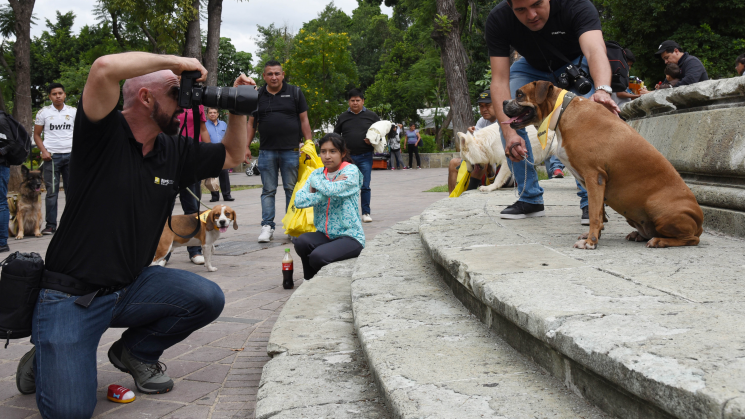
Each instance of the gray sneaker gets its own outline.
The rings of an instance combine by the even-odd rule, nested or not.
[[[26,395],[36,393],[34,364],[36,348],[35,346],[22,357],[17,368],[16,381],[17,387],[20,393]]]
[[[117,340],[111,347],[108,352],[108,358],[113,365],[120,370],[133,376],[138,391],[147,394],[159,394],[168,392],[173,388],[174,384],[173,380],[165,373],[166,368],[165,364],[158,362],[154,364],[150,364],[142,362],[132,357],[121,341]]]

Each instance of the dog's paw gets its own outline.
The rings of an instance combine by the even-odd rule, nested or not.
[[[209,266],[208,268],[207,266],[207,270],[210,272],[214,272],[218,270],[218,268],[213,266]]]
[[[589,231],[588,233],[584,233],[579,236],[578,239],[579,240],[586,240],[589,236]]]
[[[660,238],[655,237],[649,240],[646,245],[647,248],[666,248],[668,247],[667,240]]]
[[[44,235],[40,232],[38,233],[33,234],[36,236],[34,237],[41,237]]]
[[[647,240],[638,233],[638,231],[633,231],[633,232],[627,235],[626,238],[627,241],[641,242]]]
[[[15,239],[16,240],[22,240],[24,237],[24,235],[20,234],[16,236]]]
[[[576,242],[573,246],[573,248],[592,250],[596,249],[597,246],[583,239]]]
[[[491,187],[487,186],[479,186],[478,189],[481,192],[490,192],[492,191]]]

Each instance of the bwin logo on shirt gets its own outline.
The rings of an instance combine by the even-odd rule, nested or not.
[[[50,124],[50,131],[53,130],[69,130],[73,128],[71,124],[63,123],[65,124],[60,124],[56,125],[54,124]]]
[[[155,180],[155,184],[163,185],[165,186],[173,184],[175,182],[172,180],[164,179],[157,177],[155,177],[154,180]]]

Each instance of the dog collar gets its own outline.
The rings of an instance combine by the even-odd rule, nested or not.
[[[571,101],[576,95],[566,90],[562,89],[556,101],[553,109],[549,115],[544,119],[539,127],[537,135],[543,149],[545,149],[549,140],[548,136],[548,130],[555,131],[555,129],[563,112]],[[553,140],[553,136],[549,139]]]

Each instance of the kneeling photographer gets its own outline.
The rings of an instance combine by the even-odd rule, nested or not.
[[[589,0],[504,0],[491,10],[486,23],[486,41],[488,46],[492,73],[491,96],[498,106],[494,106],[502,131],[502,142],[511,160],[510,167],[514,175],[520,195],[519,200],[501,212],[501,218],[514,219],[544,216],[543,190],[539,185],[535,168],[524,159],[534,162],[529,140],[525,129],[515,130],[506,123],[510,118],[505,115],[501,105],[503,101],[513,99],[516,90],[528,83],[543,80],[602,104],[614,112],[620,112],[611,97],[611,84],[612,74],[601,29],[601,24],[597,10]],[[578,183],[582,224],[589,225],[587,193]],[[522,57],[510,65],[510,47],[514,48]]]
[[[53,237],[46,254],[46,267],[33,317],[32,342],[36,347],[22,358],[18,371],[18,389],[25,394],[36,392],[37,405],[43,418],[90,418],[96,405],[97,371],[97,349],[101,336],[109,327],[128,328],[108,351],[108,359],[117,368],[132,375],[138,391],[148,394],[169,393],[174,385],[159,360],[163,352],[218,317],[224,306],[224,295],[218,285],[192,272],[149,266],[179,189],[210,177],[217,177],[221,170],[242,163],[246,146],[246,114],[254,109],[256,95],[253,80],[241,74],[232,88],[202,88],[192,83],[205,80],[207,72],[196,59],[136,52],[99,57],[91,68],[76,115],[70,181],[80,186],[71,191],[57,232]],[[221,144],[205,144],[179,136],[179,116],[185,107],[215,101],[231,111],[227,131]],[[119,99],[119,84],[123,79],[123,112],[115,109]],[[176,74],[182,74],[181,85]]]

